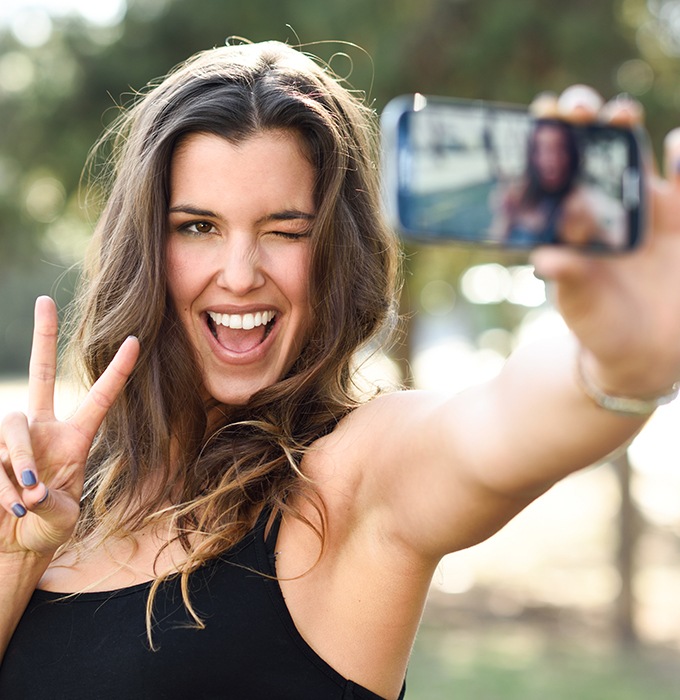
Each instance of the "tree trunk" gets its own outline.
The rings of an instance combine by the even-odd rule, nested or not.
[[[636,604],[634,592],[634,579],[636,568],[636,557],[640,519],[638,510],[633,500],[631,490],[631,468],[627,450],[611,461],[618,479],[620,494],[620,507],[618,517],[618,528],[619,536],[616,562],[621,584],[620,591],[615,603],[615,626],[617,642],[623,648],[637,647],[639,640],[635,623],[635,612]]]

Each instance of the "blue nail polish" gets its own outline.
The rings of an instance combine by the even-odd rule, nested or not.
[[[31,469],[25,469],[21,475],[21,479],[23,486],[28,487],[34,486],[38,483],[36,475]]]
[[[25,516],[27,512],[26,508],[22,505],[19,503],[17,503],[12,506],[12,511],[17,518],[20,518]]]

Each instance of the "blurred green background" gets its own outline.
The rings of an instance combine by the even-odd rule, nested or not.
[[[653,148],[659,156],[663,134],[680,120],[680,2],[676,0],[276,0],[95,0],[4,0],[0,8],[0,379],[0,410],[22,403],[35,295],[50,292],[62,308],[69,300],[97,208],[80,183],[88,151],[103,129],[138,90],[195,51],[223,44],[228,36],[288,41],[322,57],[379,112],[391,97],[410,91],[526,103],[541,90],[559,91],[575,82],[588,82],[608,98],[624,91],[637,97],[645,107]],[[445,560],[435,581],[409,674],[410,699],[450,698],[659,699],[680,697],[680,605],[680,519],[676,407],[662,409],[627,453],[616,462],[567,480],[489,542]],[[388,368],[414,385],[459,388],[493,374],[514,345],[560,325],[525,258],[463,248],[409,248],[403,309],[408,320],[404,341],[396,347]]]

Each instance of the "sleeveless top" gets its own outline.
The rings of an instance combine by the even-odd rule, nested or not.
[[[150,651],[146,635],[145,612],[150,582],[112,591],[75,594],[71,596],[36,589],[11,640],[0,668],[0,697],[4,700],[51,700],[58,697],[73,700],[184,700],[188,698],[244,700],[384,700],[373,692],[341,676],[307,644],[297,630],[287,608],[277,580],[266,577],[276,575],[274,549],[281,517],[276,519],[265,541],[264,532],[270,511],[263,511],[254,528],[236,547],[192,573],[189,579],[191,602],[206,628],[196,629],[182,602],[179,577],[163,582],[154,601],[153,641],[157,651]]]

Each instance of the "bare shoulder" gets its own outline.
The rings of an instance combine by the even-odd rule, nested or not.
[[[428,391],[401,391],[378,396],[345,417],[331,433],[315,443],[305,457],[302,468],[313,481],[326,507],[329,525],[340,542],[361,542],[363,548],[372,548],[380,541],[393,556],[397,550],[424,572],[444,554],[477,543],[495,531],[527,503],[525,497],[515,498],[500,482],[508,461],[505,451],[498,447],[505,440],[498,425],[508,419],[492,421],[490,415],[499,412],[489,402],[490,392],[481,386],[457,394]],[[490,478],[478,464],[493,465],[493,472],[502,476]]]
[[[366,475],[365,465],[369,464],[376,468],[384,454],[389,453],[402,438],[406,441],[410,427],[415,426],[419,418],[441,399],[431,392],[404,390],[381,394],[359,406],[341,420],[332,432],[313,443],[305,459],[313,473],[307,473],[314,478],[328,479],[340,475],[348,480],[360,479]]]
[[[332,445],[341,445],[344,440],[365,440],[371,442],[379,438],[375,433],[376,428],[387,428],[394,425],[394,421],[398,419],[404,419],[414,410],[419,411],[432,407],[435,403],[451,398],[450,395],[440,394],[431,391],[415,390],[397,390],[380,394],[355,409],[342,419],[331,433],[317,442]]]
[[[354,410],[339,422],[333,431],[314,443],[303,460],[303,472],[311,478],[317,491],[323,500],[331,521],[337,514],[336,527],[342,523],[355,530],[362,530],[373,537],[377,528],[382,530],[398,510],[390,507],[395,491],[407,490],[412,493],[408,483],[414,476],[411,466],[432,464],[436,459],[441,447],[437,438],[443,431],[436,425],[442,404],[452,399],[432,392],[418,391],[396,391],[379,395]]]

